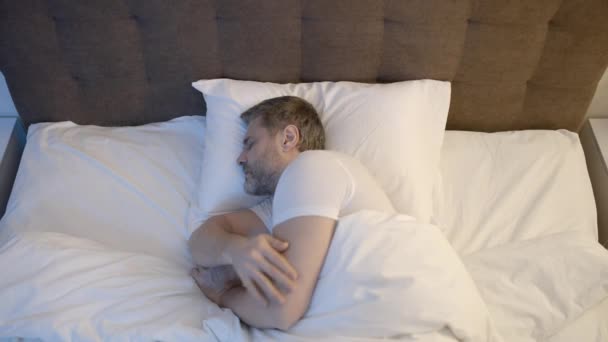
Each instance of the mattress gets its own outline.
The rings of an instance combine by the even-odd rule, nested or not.
[[[11,279],[0,280],[1,294],[10,300],[0,311],[0,337],[25,337],[44,336],[46,340],[94,340],[100,336],[122,336],[126,339],[213,340],[230,333],[236,340],[263,339],[271,336],[262,331],[250,331],[228,310],[221,310],[204,299],[187,274],[189,261],[183,252],[189,208],[194,194],[190,188],[198,176],[199,165],[187,160],[196,160],[204,143],[199,137],[205,121],[195,117],[178,119],[167,125],[152,125],[127,138],[122,132],[89,130],[86,135],[75,133],[73,125],[40,126],[29,133],[27,153],[47,158],[24,158],[6,219],[1,222],[1,238],[14,244],[2,246],[12,262],[21,264],[18,269],[4,263],[0,268],[13,273]],[[496,327],[507,341],[567,341],[583,337],[590,341],[608,341],[607,252],[598,246],[593,198],[578,135],[565,131],[528,131],[491,134],[447,131],[444,143],[434,219],[458,252],[487,304]],[[83,210],[69,222],[58,216],[52,219],[65,224],[60,231],[53,231],[25,213],[44,207],[49,198],[65,196],[87,183],[82,174],[73,176],[63,187],[49,187],[54,191],[20,208],[20,191],[32,196],[26,189],[41,168],[58,179],[67,177],[60,165],[65,159],[96,177],[104,177],[103,186],[86,188],[92,193],[99,192],[107,196],[126,193],[124,203],[70,201],[73,211]],[[117,211],[121,220],[109,222],[126,230],[132,223],[140,233],[145,227],[159,232],[137,242],[135,251],[120,237],[108,230],[94,234],[81,226],[86,222],[99,220],[99,208]],[[139,219],[125,222],[130,211],[125,203],[153,213],[158,222]],[[410,341],[454,341],[454,337],[441,331],[423,336],[406,338]],[[151,168],[152,174],[172,180],[166,184],[136,175]],[[171,143],[150,142],[150,136],[161,132]],[[112,152],[118,139],[125,143],[118,157]],[[123,160],[130,160],[136,171],[124,168]],[[167,206],[167,189],[177,189],[169,193],[174,200]],[[164,163],[155,161],[155,154],[169,159]],[[143,155],[145,160],[132,161],[138,155]],[[569,263],[562,262],[561,256],[568,256]]]

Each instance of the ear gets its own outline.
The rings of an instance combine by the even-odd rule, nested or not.
[[[281,149],[285,152],[289,151],[298,147],[300,140],[300,132],[297,126],[293,125],[287,125],[283,130],[281,145]]]

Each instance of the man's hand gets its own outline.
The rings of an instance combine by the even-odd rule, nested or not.
[[[269,300],[273,300],[278,303],[284,303],[285,298],[281,292],[277,289],[277,285],[282,288],[285,292],[291,291],[295,285],[294,280],[298,277],[294,268],[281,253],[288,249],[288,243],[280,240],[268,234],[260,234],[254,237],[236,240],[228,247],[227,254],[231,260],[230,261],[242,283],[249,293],[262,302],[267,305]]]
[[[194,268],[190,271],[190,275],[195,281],[199,288],[205,295],[208,299],[220,306],[221,306],[221,300],[224,293],[236,286],[240,286],[240,282],[236,274],[234,274],[231,266],[217,266],[210,268],[198,267]]]

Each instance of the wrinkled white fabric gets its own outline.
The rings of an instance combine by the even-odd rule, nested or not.
[[[506,341],[545,341],[608,297],[608,251],[597,242],[590,239],[585,232],[563,232],[543,237],[506,244],[465,256],[463,261],[475,281],[488,308],[497,328]]]
[[[329,336],[340,336],[345,340],[389,338],[416,339],[437,338],[438,331],[463,341],[499,341],[486,308],[473,282],[460,260],[439,229],[429,224],[419,223],[409,216],[368,211],[360,211],[340,219],[333,238],[307,313],[287,334],[274,330],[263,331],[253,330],[249,335],[263,339],[289,339],[295,336],[301,339],[315,340]],[[226,340],[237,341],[245,340],[247,336],[231,334],[224,336]]]
[[[411,217],[364,211],[344,217],[337,227],[308,312],[290,331],[246,329],[230,310],[223,310],[205,299],[187,273],[188,269],[170,261],[147,255],[116,251],[96,242],[59,233],[43,232],[20,233],[1,248],[0,253],[0,336],[40,337],[47,341],[151,340],[182,341],[265,341],[269,338],[282,340],[317,341],[322,338],[333,340],[372,341],[390,337],[406,341],[497,341],[487,310],[466,270],[439,230],[433,226],[416,222]]]
[[[223,324],[231,329],[240,329],[239,319],[229,311],[220,309],[205,298],[188,274],[188,268],[155,257],[112,250],[96,242],[59,233],[45,232],[24,232],[0,248],[0,336],[36,337],[46,341],[100,341],[104,340],[127,341],[216,341],[215,334],[202,324],[206,318],[221,317]]]
[[[43,231],[64,233],[93,240],[123,251],[144,253],[188,264],[189,258],[186,241],[190,234],[187,221],[188,207],[196,192],[205,138],[205,118],[200,116],[186,116],[163,122],[131,127],[106,127],[77,125],[71,122],[39,123],[29,127],[27,141],[5,214],[0,223],[0,243],[13,234],[26,231]]]
[[[593,192],[586,166],[584,153],[577,134],[564,130],[551,131],[543,130],[527,130],[523,131],[491,133],[446,131],[441,157],[441,186],[437,189],[434,213],[439,226],[446,234],[450,242],[459,253],[466,254],[511,242],[529,239],[566,231],[580,231],[597,240],[597,215]]]

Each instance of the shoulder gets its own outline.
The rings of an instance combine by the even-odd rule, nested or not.
[[[350,186],[353,181],[352,174],[345,165],[342,155],[338,152],[322,150],[316,150],[302,152],[298,157],[289,164],[279,179],[277,186],[277,192],[285,187],[294,190],[298,189],[296,193],[316,191],[323,191],[324,188],[335,188],[341,185]]]
[[[344,168],[344,160],[349,157],[336,151],[318,150],[304,151],[293,161],[289,165],[286,170],[304,170],[308,171],[321,170],[326,170],[334,168],[340,169]]]
[[[337,219],[341,209],[351,200],[355,185],[351,175],[342,164],[341,160],[334,152],[324,151],[307,151],[302,153],[288,166],[279,179],[274,196],[273,209],[273,223],[276,225],[289,219],[302,216],[319,216],[333,219]]]

